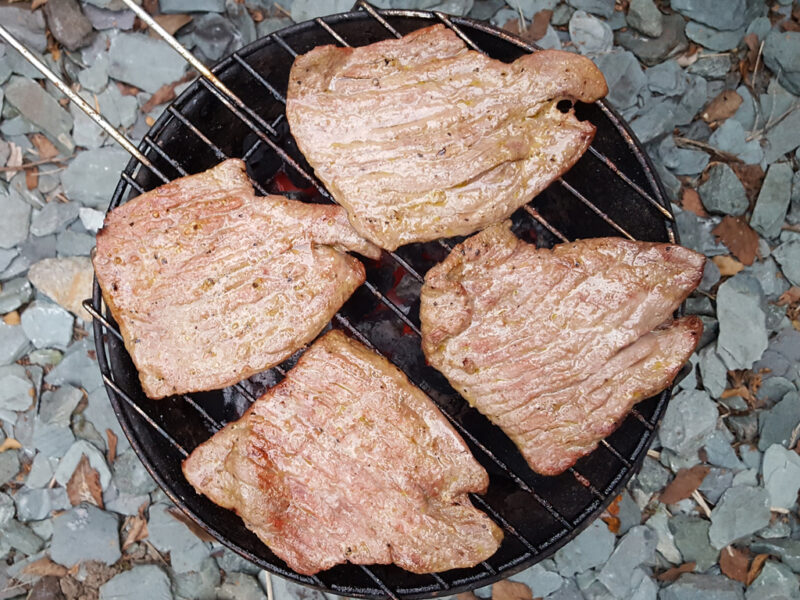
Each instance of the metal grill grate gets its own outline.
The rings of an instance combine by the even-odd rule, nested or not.
[[[382,258],[379,265],[367,266],[368,280],[335,318],[335,324],[403,369],[412,381],[429,394],[470,446],[477,459],[489,470],[492,483],[486,497],[472,495],[472,500],[504,529],[507,540],[496,556],[474,568],[418,577],[391,567],[340,566],[312,578],[289,571],[231,516],[194,494],[182,478],[179,463],[194,447],[234,418],[265,389],[281,379],[298,358],[217,394],[202,393],[154,402],[143,396],[115,325],[105,311],[98,285],[86,307],[95,319],[98,358],[109,395],[129,439],[157,481],[177,504],[231,547],[268,570],[318,588],[352,596],[410,598],[445,595],[477,587],[509,575],[554,552],[611,501],[642,459],[670,391],[643,403],[601,447],[560,477],[546,478],[533,474],[503,436],[463,402],[432,369],[389,353],[376,328],[368,332],[358,318],[361,310],[381,311],[419,347],[419,329],[415,305],[394,298],[394,286],[384,281],[387,268],[419,284],[431,261],[419,248],[401,249]],[[378,11],[361,0],[357,11],[297,25],[263,39],[235,53],[213,70],[227,84],[221,88],[202,77],[168,108],[139,146],[152,168],[132,158],[121,178],[110,207],[169,180],[168,172],[178,176],[202,170],[231,155],[243,156],[253,174],[251,180],[260,194],[270,193],[278,174],[294,179],[307,201],[333,201],[293,146],[283,112],[288,69],[296,55],[324,42],[345,45],[359,37],[359,45],[439,22],[449,27],[472,48],[482,52],[479,36],[507,56],[535,50],[520,39],[481,23],[437,13],[394,10]],[[572,172],[515,215],[515,229],[534,236],[543,245],[589,235],[608,235],[676,241],[672,218],[652,168],[620,119],[601,101],[593,107],[637,160],[636,173],[625,174],[613,159],[594,145],[573,171],[591,159],[602,180],[620,181],[623,214],[630,210],[651,225],[629,233],[630,226],[578,190],[586,176]],[[284,53],[285,63],[277,70],[268,69],[258,57],[268,49],[272,58],[277,48]],[[563,215],[576,215],[584,220],[572,235],[562,230],[576,221]],[[564,214],[554,204],[570,200],[577,205]],[[437,251],[442,258],[453,244],[440,240]],[[170,450],[158,456],[148,444],[159,445]],[[599,477],[600,467],[612,465],[610,476]],[[259,96],[250,84],[252,80],[265,95]],[[226,86],[243,89],[238,96]],[[436,243],[424,246],[435,254]]]

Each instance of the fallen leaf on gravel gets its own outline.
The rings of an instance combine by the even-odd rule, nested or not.
[[[715,256],[711,259],[718,268],[722,276],[732,276],[744,269],[744,265],[734,258],[728,255],[723,255],[719,256]]]
[[[728,546],[721,551],[719,560],[720,568],[725,575],[731,579],[745,583],[747,579],[749,559],[749,552],[736,548],[732,546]]]
[[[702,204],[700,197],[697,191],[691,188],[685,188],[682,194],[681,205],[685,210],[688,210],[698,216],[705,218],[709,216]]]
[[[43,577],[46,576],[53,576],[62,577],[66,575],[68,571],[66,567],[56,563],[46,556],[45,556],[29,564],[23,568],[22,572],[26,574]]]
[[[723,219],[712,231],[712,232],[731,252],[738,260],[745,265],[752,265],[757,253],[758,243],[758,235],[745,221],[742,217],[734,217],[727,215]]]
[[[126,521],[126,523],[128,530],[122,545],[121,548],[123,552],[135,543],[148,537],[149,533],[146,519],[140,516],[131,516]]]
[[[758,577],[765,562],[769,556],[768,554],[758,554],[753,560],[747,573],[746,585],[748,586]]]
[[[161,86],[148,100],[141,108],[141,112],[146,114],[153,110],[157,106],[171,101],[176,97],[175,88],[182,83],[186,82],[194,76],[190,73],[179,80]]]
[[[55,157],[59,155],[59,152],[52,142],[40,133],[35,133],[28,137],[36,149],[40,160],[47,160]]]
[[[4,452],[10,449],[18,449],[22,448],[22,444],[14,438],[8,437],[0,445],[0,453]]]
[[[115,433],[110,429],[106,429],[107,443],[108,448],[107,453],[107,462],[111,465],[115,462],[118,439]]]
[[[793,286],[781,295],[777,301],[777,305],[781,306],[786,305],[790,305],[800,301],[800,287]]]
[[[155,16],[154,19],[160,25],[169,33],[173,35],[180,29],[192,21],[193,17],[187,14],[164,14]]]
[[[747,196],[750,201],[752,206],[760,190],[765,174],[764,170],[758,164],[752,165],[747,165],[741,162],[732,162],[730,166],[742,183],[745,188]]]
[[[524,39],[535,42],[542,38],[546,32],[552,16],[552,10],[542,10],[535,14],[530,24],[524,29],[521,28],[518,19],[512,19],[506,22],[503,29],[520,36]]]
[[[702,118],[707,122],[712,122],[724,120],[734,115],[743,101],[742,97],[736,92],[732,90],[724,90],[712,100],[702,114]]]
[[[660,495],[660,501],[665,504],[673,504],[679,501],[690,497],[699,487],[710,470],[710,467],[703,465],[697,465],[689,469],[681,469],[673,480]]]
[[[665,582],[674,582],[681,574],[694,571],[696,564],[695,562],[687,562],[679,566],[670,568],[657,576],[656,579]]]
[[[25,170],[25,174],[26,186],[29,191],[37,188],[39,180],[39,174],[38,167],[34,166]]]
[[[523,583],[506,580],[502,580],[494,584],[492,588],[492,600],[531,600],[533,598],[531,589]]]
[[[104,508],[102,494],[102,489],[98,472],[92,468],[86,455],[82,455],[81,459],[66,486],[67,494],[71,504],[75,506],[85,501],[91,503],[100,508]]]

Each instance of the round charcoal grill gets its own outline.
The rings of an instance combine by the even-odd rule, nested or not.
[[[341,595],[368,598],[421,598],[450,595],[489,584],[541,561],[578,534],[609,504],[640,465],[670,394],[670,389],[640,404],[599,448],[559,477],[543,477],[532,472],[507,437],[467,404],[436,370],[426,365],[419,343],[419,289],[426,270],[444,258],[457,239],[405,246],[375,262],[364,259],[368,278],[330,323],[389,358],[435,401],[468,443],[476,459],[489,471],[491,481],[487,494],[471,498],[504,529],[505,539],[497,554],[473,568],[419,576],[392,566],[341,565],[308,578],[292,571],[249,531],[235,514],[196,494],[181,473],[181,461],[198,445],[235,418],[289,370],[298,357],[230,388],[153,401],[144,397],[136,371],[105,308],[96,281],[92,301],[98,360],[112,405],[136,453],[169,497],[214,537],[262,568],[308,586]],[[133,158],[125,168],[111,202],[111,208],[170,179],[205,170],[227,157],[243,157],[259,193],[282,193],[311,202],[331,201],[296,148],[284,115],[285,93],[293,57],[322,44],[362,46],[440,22],[451,28],[472,48],[507,62],[536,49],[529,43],[481,22],[429,12],[394,10],[379,11],[360,1],[355,11],[298,24],[255,42],[219,63],[213,72],[244,103],[235,102],[204,78],[193,83],[158,119],[139,148],[156,168],[146,168]],[[519,237],[542,246],[585,237],[620,236],[649,241],[677,242],[669,206],[649,160],[624,123],[605,102],[576,106],[577,115],[598,126],[594,144],[575,167],[513,216],[514,230]]]

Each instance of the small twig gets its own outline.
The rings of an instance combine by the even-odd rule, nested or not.
[[[150,541],[145,539],[146,540],[142,540],[145,544],[157,557],[164,565],[168,565],[167,561],[161,554],[153,545]]]
[[[743,162],[740,158],[728,152],[719,149],[706,143],[683,137],[675,137],[675,143],[679,146],[693,146],[704,150],[728,162],[736,162],[740,163]]]
[[[709,519],[711,516],[711,510],[702,494],[698,490],[694,490],[692,496]]]
[[[800,105],[796,104],[793,105],[783,113],[774,121],[772,121],[772,113],[774,109],[774,100],[773,103],[770,116],[764,127],[760,130],[754,130],[746,139],[747,142],[751,141],[754,139],[762,137],[766,133],[777,125],[782,121],[790,114],[799,108],[800,108]]]
[[[267,571],[265,581],[266,579],[266,586],[267,596],[268,600],[274,600],[274,595],[271,576]]]
[[[285,15],[291,19],[291,13],[288,11],[282,6],[276,2],[274,2],[273,5],[277,10]]]
[[[758,71],[760,64],[764,46],[765,42],[763,40],[759,46],[759,50],[757,54],[757,59],[755,64],[753,74],[751,80],[752,87],[754,86],[757,78]]]
[[[31,162],[16,166],[8,166],[0,167],[0,172],[13,172],[35,167],[46,164],[61,163],[72,158],[72,155],[68,157],[55,157],[51,159],[45,159]]]
[[[519,17],[519,21],[518,26],[519,34],[522,35],[527,27],[526,24],[519,0],[515,0],[515,5],[516,3],[517,10]]]
[[[657,451],[652,449],[648,449],[647,454],[647,456],[656,460],[660,460],[661,456],[661,453]]]
[[[781,228],[783,230],[796,232],[800,232],[800,224],[792,225],[788,225],[784,224]]]
[[[788,514],[791,512],[787,509],[782,507],[771,507],[769,511],[774,512],[781,514]]]
[[[788,448],[791,449],[795,446],[800,436],[800,422],[793,430],[792,430],[789,443]]]

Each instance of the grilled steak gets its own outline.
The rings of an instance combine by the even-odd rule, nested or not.
[[[489,476],[473,458],[465,444],[423,392],[411,384],[403,373],[384,359],[335,329],[316,341],[283,380],[252,405],[241,419],[230,424],[196,449],[183,464],[184,475],[196,489],[217,504],[236,511],[252,531],[295,571],[308,575],[347,561],[358,564],[396,564],[416,574],[472,566],[494,554],[503,534],[489,518],[472,506],[466,493],[486,491]]]
[[[702,330],[702,323],[696,316],[669,321],[673,312],[702,279],[704,256],[674,244],[634,242],[616,238],[587,239],[542,250],[515,238],[507,223],[492,226],[455,247],[447,259],[427,272],[421,296],[421,319],[424,351],[428,359],[470,403],[506,432],[519,448],[533,470],[548,475],[560,473],[595,448],[599,440],[611,433],[635,403],[666,388],[695,348]]]
[[[185,177],[143,194],[111,211],[98,235],[94,267],[106,302],[119,326],[127,349],[138,370],[143,390],[150,398],[227,386],[284,360],[319,333],[342,304],[365,279],[364,266],[346,250],[376,257],[380,251],[353,231],[341,207],[305,204],[278,196],[255,197],[242,161],[231,159],[201,174]]]
[[[298,146],[337,201],[347,209],[352,224],[365,238],[390,251],[403,244],[471,233],[505,218],[570,168],[588,147],[596,128],[556,109],[561,99],[591,102],[607,94],[605,78],[589,59],[572,53],[549,50],[525,55],[509,65],[469,49],[454,32],[440,24],[398,38],[355,49],[323,45],[296,59],[290,74],[286,114]]]

